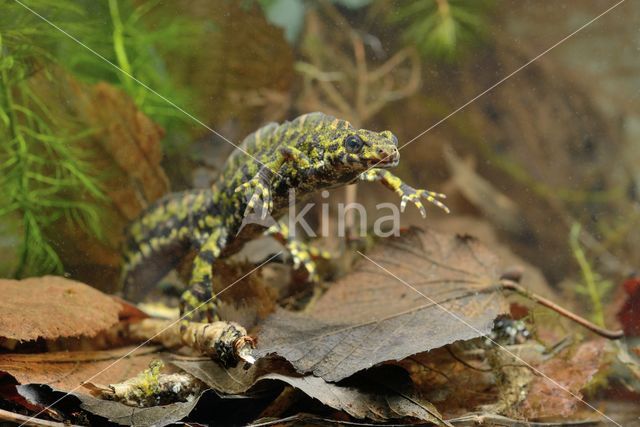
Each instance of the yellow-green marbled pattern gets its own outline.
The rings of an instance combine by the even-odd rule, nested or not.
[[[435,198],[441,194],[411,188],[385,169],[397,165],[399,158],[396,138],[390,131],[378,132],[353,128],[348,122],[320,113],[311,113],[281,124],[270,123],[245,138],[240,147],[246,152],[237,150],[229,157],[218,180],[211,189],[170,194],[146,210],[127,230],[128,239],[124,257],[123,278],[125,295],[136,298],[165,275],[192,249],[196,249],[189,289],[182,297],[181,313],[191,319],[200,319],[204,316],[211,320],[216,318],[215,301],[211,300],[211,277],[213,261],[238,251],[243,243],[263,233],[264,227],[255,223],[241,227],[246,214],[255,209],[261,218],[270,213],[275,219],[283,214],[289,203],[289,189],[295,190],[295,200],[300,201],[318,190],[344,185],[358,180],[379,181],[402,196],[403,207],[408,201],[415,204],[424,212],[420,197],[443,207]],[[308,267],[307,256],[293,243],[298,258]],[[207,301],[203,307],[197,307]]]

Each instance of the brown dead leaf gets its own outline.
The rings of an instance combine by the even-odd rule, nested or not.
[[[558,298],[558,293],[549,284],[540,268],[532,264],[514,252],[506,242],[498,236],[498,230],[487,221],[473,216],[452,215],[441,218],[433,218],[431,224],[436,229],[442,232],[446,232],[462,234],[471,234],[491,248],[492,252],[496,254],[500,261],[500,269],[502,274],[513,269],[522,270],[522,283],[529,290],[552,300]],[[417,218],[411,223],[416,225],[421,223],[422,218]]]
[[[76,91],[78,112],[88,125],[99,130],[93,148],[102,151],[105,156],[98,156],[96,166],[103,170],[117,169],[120,173],[111,173],[110,179],[106,186],[108,194],[121,216],[126,220],[133,220],[148,203],[157,199],[166,193],[169,188],[168,179],[160,165],[162,157],[160,141],[164,135],[164,131],[136,108],[132,100],[120,90],[106,83],[99,83],[90,88],[78,87]]]
[[[63,337],[93,336],[117,323],[122,306],[110,297],[82,283],[55,276],[44,276],[44,277],[21,280],[10,280],[0,279],[0,293],[4,296],[0,301],[0,337],[21,341],[35,340],[41,338],[51,340]]]
[[[301,391],[308,396],[318,400],[325,405],[337,410],[343,411],[356,418],[380,421],[402,418],[414,418],[440,425],[445,423],[437,409],[428,402],[417,399],[410,390],[396,391],[361,379],[357,385],[332,384],[312,375],[301,376],[291,371],[291,368],[277,361],[263,359],[248,369],[242,367],[225,368],[210,360],[175,360],[171,362],[216,390],[226,393],[235,394],[250,393],[250,389],[269,381],[275,381],[287,384]]]
[[[454,358],[450,352],[444,348],[437,349],[410,357],[398,363],[408,371],[415,386],[424,398],[437,405],[447,419],[458,417],[477,410],[480,406],[496,403],[498,392],[495,385],[495,377],[488,364],[484,362],[481,358],[466,356],[463,350],[452,345],[451,351],[458,359],[463,360],[465,364]]]
[[[84,426],[87,422],[86,413],[79,416],[79,408],[110,421],[116,425],[134,425],[138,427],[160,427],[172,424],[189,415],[193,409],[207,393],[201,394],[187,402],[177,402],[166,405],[162,405],[143,408],[128,406],[119,402],[99,399],[86,394],[72,393],[68,395],[62,391],[46,385],[35,384],[16,386],[17,392],[33,407],[37,407],[36,411],[50,411],[54,410],[64,414],[61,418],[68,422],[77,417]],[[88,417],[89,424],[105,425],[104,420],[98,420],[93,417]],[[40,423],[40,418],[36,421]]]
[[[407,286],[369,260],[362,260],[350,274],[336,282],[307,314],[280,311],[266,320],[259,338],[259,355],[276,354],[289,360],[299,372],[312,372],[328,381],[337,381],[384,361],[397,360],[460,340],[467,340],[490,332],[496,315],[508,312],[508,305],[495,286],[498,279],[497,260],[488,249],[472,238],[421,230],[413,228],[402,236],[380,241],[368,257],[413,287]]]
[[[99,399],[87,395],[78,396],[82,402],[81,407],[93,414],[101,416],[118,425],[128,425],[140,427],[160,427],[173,424],[189,415],[199,402],[203,395],[203,393],[191,400],[184,402],[177,402],[166,405],[155,406],[144,408],[130,407],[118,402]]]
[[[139,349],[129,356],[128,354],[134,347],[126,347],[116,350],[80,352],[58,352],[35,354],[0,354],[0,371],[10,374],[21,384],[45,384],[62,391],[76,390],[76,392],[90,394],[82,388],[78,388],[86,381],[98,384],[108,384],[122,382],[134,376],[147,368],[152,360],[160,358],[157,347],[148,347]]]
[[[418,403],[414,398],[389,391],[375,390],[368,392],[358,388],[338,385],[326,382],[321,378],[310,375],[299,377],[295,377],[274,373],[263,376],[258,380],[274,380],[284,382],[300,390],[307,395],[320,401],[324,404],[332,408],[343,411],[356,418],[361,419],[365,418],[378,421],[385,421],[390,419],[410,417],[440,425],[444,424],[444,421],[434,406],[423,402]]]
[[[606,342],[602,340],[593,340],[581,344],[570,354],[570,349],[551,359],[535,367],[561,386],[566,390],[564,390],[546,378],[538,376],[534,379],[530,386],[527,397],[518,410],[525,419],[535,419],[549,417],[567,417],[573,414],[579,407],[579,400],[565,391],[568,390],[576,396],[582,398],[581,390],[585,387],[603,366],[606,354],[605,349]]]
[[[534,375],[524,364],[502,349],[495,346],[486,344],[484,338],[471,342],[458,343],[410,357],[397,363],[410,373],[412,381],[422,397],[435,404],[447,419],[453,419],[479,413],[486,415],[492,414],[511,415],[517,403],[523,400]],[[544,356],[545,347],[532,340],[509,349],[526,363],[534,365],[540,362]]]
[[[51,69],[54,77],[48,78],[40,73],[31,78],[29,83],[47,105],[56,107],[51,109],[58,122],[64,123],[79,133],[89,129],[94,131],[78,143],[87,155],[88,160],[100,179],[101,186],[109,200],[84,200],[98,204],[101,208],[102,229],[104,233],[104,241],[91,237],[79,227],[60,220],[48,233],[48,238],[57,243],[56,249],[66,268],[73,277],[99,287],[104,290],[116,290],[121,257],[120,248],[122,243],[124,227],[147,206],[169,190],[168,180],[160,164],[162,158],[161,141],[164,134],[163,130],[137,109],[132,99],[122,91],[106,83],[88,85],[80,82],[61,69]]]

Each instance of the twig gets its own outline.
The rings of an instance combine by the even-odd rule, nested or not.
[[[619,339],[624,337],[624,332],[621,330],[614,331],[598,326],[584,318],[568,310],[545,298],[527,290],[527,289],[512,281],[503,279],[500,282],[503,289],[515,292],[516,293],[541,305],[549,308],[561,315],[575,322],[601,336],[610,339]]]
[[[356,120],[358,126],[364,122],[366,118],[365,115],[368,91],[368,74],[365,56],[365,49],[361,38],[356,35],[354,31],[351,34],[351,39],[353,47],[356,69],[356,89],[355,110],[358,116]]]
[[[473,370],[481,372],[493,372],[493,369],[489,368],[483,368],[477,367],[472,365],[455,354],[454,352],[448,344],[445,348],[452,358],[466,367]]]
[[[419,365],[425,369],[435,372],[437,374],[441,375],[447,381],[451,381],[451,380],[445,373],[430,366],[418,359],[414,356],[409,356],[411,357],[406,358]]]
[[[574,421],[570,420],[563,420],[559,422],[537,422],[516,420],[496,414],[484,413],[472,413],[456,418],[448,420],[451,424],[471,425],[496,425],[512,427],[526,426],[535,427],[578,425],[591,425],[598,422],[593,420],[578,420]]]
[[[409,48],[404,48],[396,53],[382,65],[368,74],[368,81],[372,82],[382,78],[396,69],[398,66],[415,53],[415,49],[407,47]]]
[[[20,425],[33,426],[56,427],[78,427],[80,426],[64,423],[56,422],[45,420],[11,412],[6,410],[0,409],[0,420],[7,421],[15,423],[20,423]]]

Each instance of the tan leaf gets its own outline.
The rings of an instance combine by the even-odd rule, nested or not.
[[[309,312],[304,314],[280,311],[266,320],[259,338],[259,355],[276,354],[290,361],[299,372],[312,372],[328,381],[337,381],[384,361],[397,360],[460,340],[467,340],[490,332],[496,315],[509,312],[506,302],[497,289],[498,273],[497,260],[488,249],[472,238],[421,230],[413,228],[402,236],[381,241],[368,256],[371,260],[362,260],[352,273],[337,281]]]
[[[132,100],[120,90],[106,83],[99,83],[92,87],[78,87],[76,91],[78,113],[89,127],[98,129],[91,148],[103,153],[94,160],[98,169],[111,171],[115,168],[120,173],[111,173],[106,184],[107,192],[121,216],[126,220],[134,219],[148,203],[157,199],[169,190],[168,179],[160,165],[162,157],[160,141],[164,135],[164,131],[136,108]]]
[[[41,338],[50,340],[63,337],[95,336],[99,332],[107,329],[117,323],[122,306],[110,297],[82,283],[55,276],[44,276],[44,277],[21,280],[10,280],[0,279],[0,292],[3,297],[0,301],[0,337],[21,341],[35,340]]]
[[[58,390],[89,394],[81,385],[88,381],[95,384],[110,384],[124,381],[136,375],[147,368],[152,360],[160,358],[157,347],[147,347],[139,349],[130,355],[128,353],[136,347],[126,347],[115,350],[79,352],[59,352],[35,354],[0,354],[0,370],[11,375],[21,384],[46,384]]]

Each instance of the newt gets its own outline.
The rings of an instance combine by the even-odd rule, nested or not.
[[[426,214],[422,198],[447,211],[449,210],[438,199],[446,196],[428,190],[416,189],[406,184],[388,170],[399,164],[398,139],[389,131],[377,132],[353,127],[349,122],[318,112],[306,114],[281,124],[270,123],[247,136],[227,160],[218,179],[210,189],[193,190],[170,194],[151,205],[126,229],[127,239],[124,253],[123,282],[126,296],[131,296],[154,285],[192,251],[196,252],[188,288],[181,296],[180,315],[188,321],[219,321],[211,284],[214,262],[239,251],[244,243],[263,234],[266,228],[257,221],[247,223],[244,219],[254,211],[259,218],[280,218],[288,209],[291,189],[297,203],[320,191],[362,181],[379,182],[401,196],[401,211],[409,202],[418,207],[422,215]],[[304,266],[311,275],[316,272],[313,258],[300,243],[285,236],[296,263]]]

